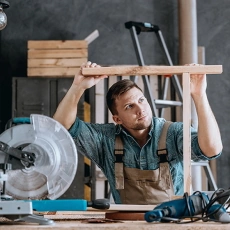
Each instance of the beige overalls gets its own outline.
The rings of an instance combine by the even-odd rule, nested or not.
[[[172,195],[174,195],[173,185],[168,161],[167,161],[166,138],[168,128],[171,122],[165,122],[162,131],[159,141],[158,148],[158,153],[160,161],[159,164],[159,168],[155,170],[143,170],[135,168],[129,168],[125,167],[122,160],[123,156],[123,144],[119,135],[116,137],[115,148],[115,154],[116,158],[115,165],[115,171],[116,189],[118,189],[120,194],[122,204],[159,204],[159,203],[171,200]]]

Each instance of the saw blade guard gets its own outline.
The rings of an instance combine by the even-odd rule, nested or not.
[[[59,198],[70,186],[76,174],[78,161],[77,150],[74,142],[68,131],[57,121],[49,117],[42,115],[32,114],[30,118],[32,124],[21,124],[10,128],[0,135],[0,140],[13,147],[26,146],[21,150],[33,153],[35,154],[36,158],[33,166],[28,167],[18,170],[11,170],[7,172],[6,193],[16,199],[45,199],[43,198],[55,199]]]

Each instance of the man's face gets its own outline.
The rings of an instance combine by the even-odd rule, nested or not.
[[[115,104],[116,102],[117,115],[113,115],[113,117],[114,121],[118,124],[120,124],[129,131],[138,130],[142,130],[147,128],[150,126],[152,118],[152,112],[149,104],[143,94],[140,90],[134,87],[123,94],[118,98],[116,99]]]

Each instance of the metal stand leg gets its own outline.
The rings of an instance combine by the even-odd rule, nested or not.
[[[134,46],[136,53],[138,61],[138,64],[141,66],[145,66],[142,53],[140,46],[139,41],[137,37],[136,31],[134,26],[133,25],[130,29],[131,36],[134,44]],[[144,90],[147,98],[150,104],[154,116],[157,116],[157,112],[156,105],[155,106],[153,95],[151,93],[149,80],[147,75],[143,75]]]
[[[159,116],[162,117],[163,115],[163,108],[171,106],[181,106],[183,101],[182,96],[182,89],[179,82],[178,78],[175,74],[170,78],[174,87],[175,91],[178,95],[178,97],[180,101],[166,101],[168,87],[169,83],[169,78],[164,78],[163,86],[161,91],[160,89],[160,91],[162,95],[160,96],[161,100],[157,100],[153,98],[150,88],[149,77],[145,75],[146,76],[142,76],[145,88],[145,91],[146,97],[149,101],[151,107],[152,107],[154,117],[155,116],[157,116],[157,109],[159,109]],[[158,26],[153,25],[149,23],[144,23],[134,22],[130,21],[132,22],[127,22],[125,23],[125,27],[130,30],[131,35],[135,50],[139,66],[145,66],[144,61],[139,42],[137,35],[141,32],[155,32],[158,40],[163,51],[164,52],[167,59],[168,64],[172,66],[173,64],[166,45],[161,31],[160,30]]]
[[[192,162],[191,165],[194,166],[202,166],[205,172],[206,176],[208,180],[208,183],[210,187],[210,190],[217,190],[218,188],[217,186],[214,178],[208,161],[204,161],[200,162]]]

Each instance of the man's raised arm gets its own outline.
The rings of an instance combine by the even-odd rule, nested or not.
[[[193,99],[196,108],[198,119],[198,139],[199,145],[201,149],[206,156],[211,157],[217,155],[221,152],[223,147],[221,137],[220,131],[216,120],[209,104],[207,96],[206,91],[207,86],[206,75],[198,74],[192,74],[190,79],[191,85],[191,95]]]
[[[77,109],[78,103],[85,90],[97,84],[100,80],[105,78],[107,77],[106,75],[98,76],[88,76],[86,77],[82,75],[82,72],[80,68],[80,72],[76,74],[74,78],[73,82],[70,88],[63,99],[58,106],[53,118],[59,122],[67,129],[69,129],[75,121],[77,116]],[[100,68],[100,66],[95,63],[87,62],[86,64],[82,64],[81,69],[82,67],[93,68]]]

